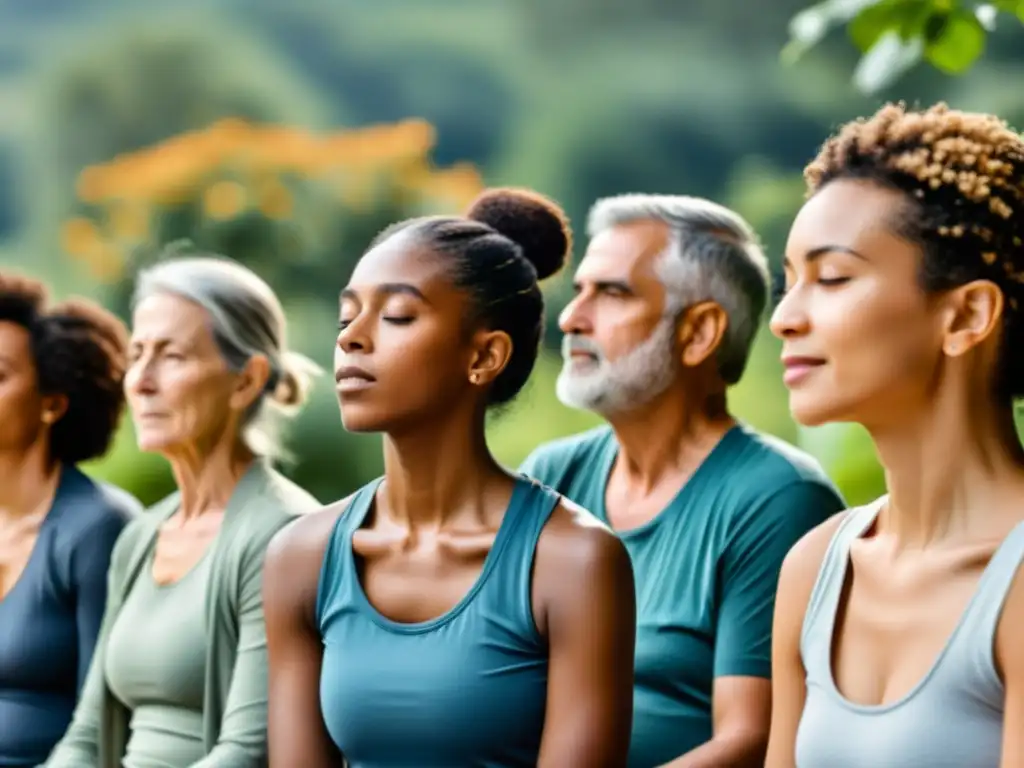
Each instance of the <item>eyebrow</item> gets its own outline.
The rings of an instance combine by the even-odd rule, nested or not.
[[[427,303],[427,299],[421,291],[413,285],[406,283],[384,283],[373,288],[375,293],[387,295],[409,295],[422,301]],[[358,300],[358,295],[352,288],[345,288],[340,293],[339,300],[342,301],[346,299],[354,300]]]
[[[613,290],[625,293],[632,293],[633,289],[628,282],[620,280],[597,280],[589,282],[599,292]],[[578,292],[582,289],[583,282],[579,281],[573,281],[573,289]]]
[[[809,263],[817,260],[829,253],[844,253],[866,261],[868,260],[863,254],[849,247],[833,244],[814,247],[804,253],[804,261]],[[791,265],[790,259],[783,257],[783,264],[788,266]]]

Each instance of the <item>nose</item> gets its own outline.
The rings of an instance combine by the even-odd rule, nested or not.
[[[357,316],[340,329],[337,341],[337,349],[347,354],[358,352],[368,353],[372,347],[372,341],[366,321]]]
[[[777,303],[769,322],[769,327],[772,333],[780,339],[787,339],[806,334],[810,327],[810,319],[807,311],[798,289],[794,289],[785,293]]]
[[[565,334],[584,334],[592,332],[592,327],[585,299],[581,293],[567,304],[559,316],[559,328]]]
[[[155,379],[149,363],[145,358],[140,357],[130,363],[125,373],[124,384],[126,394],[130,395],[151,394],[155,389]]]

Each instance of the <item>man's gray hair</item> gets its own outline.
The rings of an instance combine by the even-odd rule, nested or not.
[[[687,196],[628,194],[598,200],[591,208],[588,219],[588,234],[592,237],[612,227],[642,220],[661,221],[670,228],[671,244],[658,263],[656,269],[666,288],[670,312],[679,313],[688,306],[703,301],[713,301],[723,309],[728,318],[728,326],[717,354],[719,373],[727,384],[735,384],[742,376],[768,300],[770,281],[768,263],[754,229],[739,215],[726,207],[705,199]]]
[[[241,437],[249,448],[259,455],[279,459],[283,454],[281,431],[283,419],[296,413],[307,398],[312,377],[321,372],[314,362],[287,349],[285,316],[279,300],[267,283],[246,267],[220,256],[189,256],[163,260],[138,274],[132,306],[155,294],[175,295],[197,304],[208,314],[210,331],[229,370],[239,373],[254,355],[264,355],[269,362],[270,374],[264,391],[243,416]]]

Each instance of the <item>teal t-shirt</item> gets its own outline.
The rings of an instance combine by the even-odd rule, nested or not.
[[[816,460],[786,443],[739,425],[729,431],[663,511],[644,526],[619,533],[632,558],[637,592],[637,626],[633,729],[629,765],[633,768],[657,767],[702,745],[712,737],[712,691],[716,676],[770,677],[771,632],[778,571],[787,552],[803,534],[846,506]],[[604,489],[619,448],[611,428],[603,427],[539,447],[524,463],[520,470],[563,494],[607,522]]]

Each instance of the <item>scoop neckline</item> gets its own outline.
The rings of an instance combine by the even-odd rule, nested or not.
[[[385,478],[379,478],[377,482],[367,490],[369,497],[351,528],[346,543],[346,563],[352,575],[354,595],[359,609],[384,630],[400,634],[416,634],[432,631],[452,621],[468,607],[483,587],[494,570],[520,515],[520,509],[530,484],[526,479],[516,477],[514,488],[490,550],[486,556],[480,573],[470,588],[451,608],[436,617],[418,622],[399,622],[385,615],[372,604],[367,595],[359,575],[358,565],[352,542],[353,534],[359,530],[376,503],[376,495]]]

